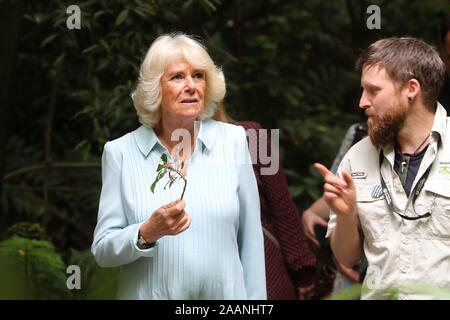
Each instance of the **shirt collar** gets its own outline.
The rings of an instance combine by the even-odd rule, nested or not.
[[[211,119],[207,119],[203,121],[197,121],[195,122],[199,124],[199,132],[197,138],[198,140],[202,142],[203,146],[203,147],[208,149],[208,151],[211,151],[215,143],[217,136],[217,121]]]
[[[446,136],[447,113],[444,107],[438,102],[437,101],[437,106],[435,114],[434,122],[432,128],[432,132],[435,132],[440,135],[441,141],[444,145],[445,144]]]
[[[152,128],[149,128],[143,125],[142,124],[139,128],[134,131],[134,137],[139,149],[144,156],[147,157],[151,151],[152,151],[156,144],[161,144],[154,131]]]
[[[158,143],[162,148],[165,148],[161,143],[158,138],[153,129],[142,125],[134,131],[134,137],[139,149],[146,158]],[[198,130],[197,139],[202,142],[203,147],[208,149],[208,151],[211,151],[215,143],[217,135],[217,121],[210,119],[202,121],[196,121],[194,130]]]
[[[445,109],[438,101],[431,133],[436,133],[436,140],[438,141],[440,137],[442,143],[445,143],[446,136],[446,132],[447,114]],[[391,143],[382,147],[384,154],[393,167],[395,156],[395,151],[394,144]]]

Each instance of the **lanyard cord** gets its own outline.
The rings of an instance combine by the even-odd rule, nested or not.
[[[430,211],[422,215],[417,214],[414,206],[415,202],[423,187],[428,176],[429,172],[431,168],[431,164],[428,168],[418,182],[415,189],[414,196],[412,202],[414,213],[418,216],[414,217],[411,217],[401,214],[395,210],[390,192],[389,192],[384,179],[381,172],[382,163],[384,158],[384,154],[382,148],[380,151],[379,164],[380,178],[381,182],[382,190],[385,196],[385,199],[391,211],[397,214],[404,219],[409,220],[416,220],[421,218],[425,218],[431,216]]]

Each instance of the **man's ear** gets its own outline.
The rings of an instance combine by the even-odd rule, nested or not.
[[[420,83],[417,79],[413,78],[408,81],[406,86],[407,92],[407,97],[409,102],[413,102],[418,96],[421,91],[421,87]]]

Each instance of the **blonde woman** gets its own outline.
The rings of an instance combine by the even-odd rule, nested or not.
[[[124,299],[266,299],[263,237],[260,219],[260,210],[257,186],[250,159],[244,128],[210,120],[225,94],[225,80],[222,72],[214,63],[202,45],[194,38],[181,34],[161,35],[151,45],[141,66],[137,87],[132,96],[141,126],[136,130],[105,144],[102,160],[103,183],[99,206],[97,225],[94,232],[92,251],[98,264],[104,267],[121,266],[118,297]],[[182,183],[174,183],[171,188],[163,188],[166,183],[162,182],[151,192],[150,187],[157,174],[157,168],[162,155],[166,153],[168,162],[178,166],[177,159],[183,160],[183,174],[189,181],[182,200],[178,199],[184,187]]]

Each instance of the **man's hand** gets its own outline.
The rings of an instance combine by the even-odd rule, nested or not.
[[[325,180],[324,189],[324,196],[325,200],[333,212],[336,213],[336,225],[331,236],[331,247],[334,254],[344,266],[351,267],[357,263],[360,259],[362,254],[362,247],[361,238],[358,229],[358,216],[357,211],[355,186],[351,177],[347,172],[343,172],[343,176],[344,180],[340,179],[321,164],[316,163],[314,166],[321,173]]]
[[[343,172],[343,176],[344,180],[341,179],[328,170],[325,166],[315,163],[314,165],[319,172],[321,173],[325,180],[324,189],[324,197],[326,202],[333,212],[334,212],[341,217],[347,217],[352,214],[356,214],[356,192],[353,180],[347,172]]]
[[[297,287],[298,299],[301,300],[310,300],[312,295],[314,294],[313,290],[315,286],[315,284],[313,284],[306,287]]]
[[[319,248],[320,248],[320,242],[317,240],[314,228],[317,224],[326,228],[328,224],[324,219],[314,212],[312,210],[308,209],[303,212],[302,217],[302,223],[304,232],[309,241],[310,240],[314,247]]]
[[[155,242],[160,238],[167,235],[176,235],[186,230],[190,226],[191,218],[189,214],[185,212],[184,207],[185,209],[186,204],[185,200],[177,200],[161,207],[154,212],[148,220],[141,225],[140,233],[145,240],[151,243]]]
[[[354,283],[359,283],[360,281],[360,277],[358,273],[352,268],[347,267],[341,263],[334,257],[333,256],[333,260],[339,272],[349,280]]]

